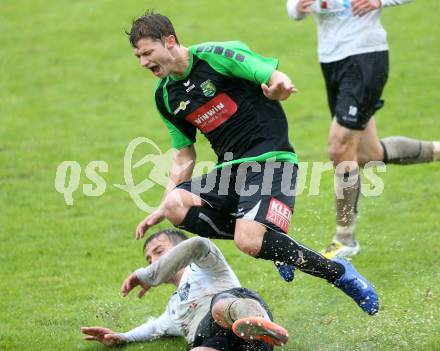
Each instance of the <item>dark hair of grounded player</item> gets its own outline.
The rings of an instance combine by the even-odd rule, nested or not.
[[[182,231],[175,229],[166,229],[157,232],[148,237],[145,242],[143,248],[143,252],[145,252],[145,250],[149,242],[150,242],[154,239],[157,238],[162,235],[165,235],[174,246],[185,240],[189,239],[188,238]]]

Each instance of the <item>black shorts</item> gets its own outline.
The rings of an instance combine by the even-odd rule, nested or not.
[[[217,169],[178,185],[177,188],[186,190],[200,197],[213,208],[226,214],[235,214],[236,218],[250,220],[258,222],[273,230],[287,233],[294,207],[296,178],[298,166],[294,163],[269,161],[267,162],[249,162]]]
[[[389,68],[388,55],[388,51],[382,51],[350,56],[342,60],[328,63],[321,63],[322,72],[325,78],[328,102],[331,113],[331,118],[336,117],[338,124],[350,129],[360,130],[364,130],[373,114],[384,105],[384,101],[380,99],[387,80]]]
[[[193,343],[189,345],[189,349],[200,346],[210,347],[219,351],[273,351],[273,346],[260,341],[247,341],[238,337],[230,330],[225,329],[219,326],[214,320],[210,311],[201,321],[197,329],[195,339]],[[250,298],[259,302],[268,314],[272,321],[272,315],[267,305],[261,297],[255,292],[249,289],[243,288],[234,288],[214,295],[211,302],[211,309],[216,302],[224,298],[234,297],[243,298]]]

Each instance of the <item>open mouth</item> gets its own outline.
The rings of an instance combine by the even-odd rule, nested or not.
[[[155,66],[149,67],[149,68],[154,75],[157,75],[160,71],[160,66],[156,65]]]

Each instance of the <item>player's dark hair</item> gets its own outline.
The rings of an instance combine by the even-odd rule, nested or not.
[[[169,18],[161,14],[155,13],[151,10],[147,10],[144,15],[135,20],[133,20],[132,25],[130,32],[125,31],[129,37],[129,41],[133,47],[136,47],[137,42],[142,39],[149,38],[153,40],[159,40],[163,42],[164,38],[170,35],[174,36],[178,45],[179,43],[174,28]]]
[[[165,235],[170,241],[173,245],[176,245],[183,241],[188,239],[188,238],[182,231],[175,229],[166,229],[157,232],[148,237],[145,242],[143,248],[143,252],[145,252],[145,250],[149,242],[150,242],[154,239],[162,235]]]

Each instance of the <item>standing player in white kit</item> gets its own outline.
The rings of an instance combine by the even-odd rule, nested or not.
[[[411,0],[287,0],[288,15],[295,20],[300,20],[310,13],[314,15],[318,30],[318,55],[325,81],[329,106],[332,120],[328,138],[328,153],[336,168],[336,233],[332,242],[322,253],[328,258],[354,256],[360,251],[359,243],[354,237],[360,191],[359,167],[371,161],[380,161],[397,164],[413,164],[440,160],[440,142],[422,141],[399,136],[378,139],[374,115],[384,104],[381,95],[388,76],[388,46],[385,31],[380,22],[381,8],[405,4]]]

